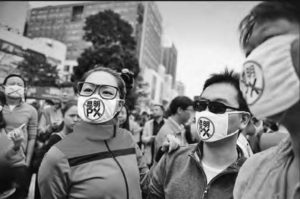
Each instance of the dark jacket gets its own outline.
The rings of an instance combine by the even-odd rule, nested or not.
[[[207,184],[206,176],[199,160],[201,161],[203,144],[201,141],[199,144],[195,144],[183,147],[173,153],[165,154],[153,170],[153,174],[150,185],[148,198],[153,199],[160,199],[164,198],[169,199],[233,199],[233,190],[235,182],[239,169],[246,159],[242,154],[241,150],[238,147],[238,153],[239,155],[237,161],[232,164],[219,174],[216,176]]]

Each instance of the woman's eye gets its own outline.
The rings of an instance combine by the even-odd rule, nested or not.
[[[109,91],[103,91],[103,94],[106,95],[113,95],[113,93]]]
[[[90,88],[84,88],[83,91],[86,92],[92,92],[92,89]]]

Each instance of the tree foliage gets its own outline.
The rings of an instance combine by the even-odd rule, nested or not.
[[[25,53],[23,61],[22,60],[19,64],[18,62],[18,69],[29,85],[48,86],[57,86],[57,83],[59,79],[57,68],[57,66],[54,66],[48,63],[44,57],[38,56],[35,55],[30,53]]]
[[[134,37],[132,36],[133,32],[133,29],[131,25],[120,17],[120,15],[116,13],[111,10],[106,10],[95,15],[92,15],[86,18],[84,29],[85,33],[83,39],[87,41],[92,43],[92,46],[86,49],[77,60],[78,62],[78,66],[74,68],[74,73],[72,77],[72,81],[78,81],[82,77],[84,73],[91,69],[96,65],[100,65],[114,69],[120,72],[123,68],[127,68],[133,72],[136,77],[139,72],[139,68],[138,61],[136,57],[136,43]]]

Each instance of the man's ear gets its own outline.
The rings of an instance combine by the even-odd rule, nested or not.
[[[178,113],[179,114],[183,112],[183,109],[180,107],[178,107],[176,113]]]
[[[251,117],[250,113],[246,112],[242,112],[244,113],[241,113],[241,127],[240,125],[241,129],[245,129],[250,121]]]

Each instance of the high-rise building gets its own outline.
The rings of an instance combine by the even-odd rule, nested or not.
[[[185,87],[184,83],[180,81],[176,81],[176,90],[178,94],[179,95],[181,96],[185,95]]]
[[[67,45],[67,60],[76,60],[84,50],[86,48],[90,46],[91,44],[83,40],[84,31],[83,28],[85,24],[85,18],[89,16],[105,10],[110,9],[117,13],[119,13],[122,18],[131,24],[134,29],[134,33],[137,43],[137,55],[142,72],[144,67],[151,68],[157,71],[158,67],[161,62],[161,48],[162,18],[156,5],[154,2],[130,1],[96,1],[94,2],[87,2],[72,4],[42,7],[32,9],[28,20],[27,36],[32,38],[37,37],[46,37],[55,39],[64,43]]]
[[[177,50],[174,44],[173,43],[171,47],[163,47],[163,64],[166,68],[166,74],[170,74],[173,78],[173,87],[174,89],[176,80],[177,64]]]
[[[26,18],[29,7],[29,5],[28,1],[18,1],[20,2],[12,1],[0,1],[0,27],[5,27],[7,30],[15,32],[15,33],[23,35],[24,30],[25,26]]]

